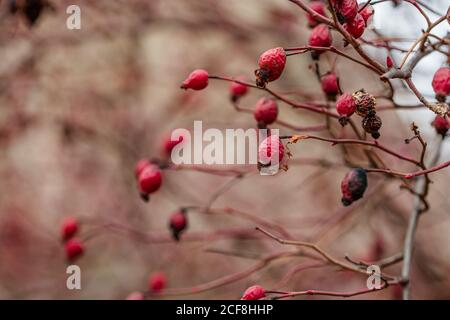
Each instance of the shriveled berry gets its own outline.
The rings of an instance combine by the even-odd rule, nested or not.
[[[248,90],[248,86],[245,85],[237,82],[232,82],[230,86],[230,94],[231,100],[235,102],[236,101],[240,98],[247,94]],[[244,82],[244,79],[242,77],[238,79]]]
[[[69,261],[73,261],[81,256],[84,252],[84,247],[82,243],[78,240],[74,238],[73,238],[71,239],[70,239],[66,242],[65,247],[66,256]]]
[[[312,29],[310,34],[308,43],[310,46],[317,47],[327,47],[331,46],[332,42],[332,39],[331,34],[327,25],[325,24],[319,24],[313,29]]]
[[[376,104],[376,100],[374,96],[368,93],[363,89],[357,91],[352,95],[354,100],[356,104],[356,112],[359,116],[364,117],[368,114],[368,112],[375,109]]]
[[[144,294],[141,292],[133,292],[131,293],[127,296],[126,300],[144,300],[145,298]]]
[[[139,176],[138,180],[139,188],[143,197],[147,197],[151,194],[157,191],[160,187],[162,183],[162,176],[159,167],[153,164],[150,164],[143,169]]]
[[[434,75],[432,82],[432,86],[436,95],[436,99],[441,102],[445,102],[447,96],[450,95],[450,68],[448,67],[440,67],[442,68],[438,69]]]
[[[278,114],[278,107],[276,102],[272,99],[263,97],[257,101],[256,106],[254,112],[254,116],[257,122],[263,127],[267,125],[271,124],[276,121]]]
[[[245,291],[241,299],[242,300],[258,300],[263,298],[266,297],[265,291],[264,288],[258,285],[254,285],[245,290]]]
[[[361,168],[354,168],[346,174],[344,178],[341,183],[342,198],[341,200],[344,206],[349,206],[349,205],[363,197],[363,195],[367,187],[367,175],[365,170]]]
[[[200,69],[196,69],[198,70],[195,70],[190,74],[186,80],[184,80],[181,86],[182,89],[186,89],[201,90],[207,87],[208,85],[209,76],[207,71]]]
[[[325,16],[325,6],[323,2],[319,1],[312,1],[309,3],[309,7],[314,11],[320,15]],[[308,21],[308,25],[311,27],[315,27],[319,23],[312,15],[308,13],[307,16]]]
[[[339,86],[338,79],[335,73],[334,72],[330,72],[321,77],[321,86],[323,91],[328,97],[333,99],[333,101],[335,97],[339,92]]]
[[[154,293],[157,293],[162,291],[166,286],[167,280],[165,274],[162,272],[156,272],[151,275],[149,279],[149,290]]]
[[[363,118],[362,123],[363,128],[366,132],[371,134],[371,136],[375,139],[379,139],[380,135],[379,131],[382,126],[382,121],[380,117],[375,114],[377,113],[373,110],[370,110],[367,115]]]
[[[370,4],[366,6],[365,6],[363,10],[359,11],[359,14],[362,16],[365,22],[366,26],[367,26],[370,24],[372,16],[374,15],[374,9]],[[362,4],[359,6],[359,10],[365,5],[366,4]]]
[[[356,0],[340,0],[336,2],[336,12],[340,23],[348,22],[354,19],[358,12],[358,4]]]
[[[69,217],[65,219],[64,220],[61,226],[61,234],[63,241],[66,241],[73,237],[78,231],[79,227],[79,224],[77,219],[70,217]]]
[[[136,163],[134,173],[135,173],[135,177],[138,178],[141,172],[149,165],[151,165],[151,163],[149,159],[144,159],[146,158],[142,159],[141,159]]]
[[[447,116],[446,118],[445,118],[437,114],[432,124],[434,127],[437,133],[443,135],[441,136],[445,136],[450,127],[450,122]]]
[[[281,75],[285,67],[286,61],[286,55],[285,50],[281,47],[277,47],[266,51],[261,55],[258,62],[259,66],[259,69],[255,70],[256,80],[256,85],[259,87],[264,88],[267,83],[277,80]]]
[[[258,153],[258,160],[260,165],[265,166],[269,166],[279,164],[283,160],[284,154],[284,146],[281,141],[277,135],[271,135],[263,140],[259,146]]]
[[[355,19],[347,21],[344,25],[344,28],[356,39],[360,38],[363,34],[365,30],[366,26],[366,24],[363,18],[360,14],[358,14],[353,18]]]
[[[178,241],[180,238],[181,233],[187,228],[187,218],[186,213],[184,210],[180,210],[182,211],[175,212],[170,218],[169,226],[172,232],[174,239]]]
[[[356,109],[356,105],[352,95],[348,93],[343,93],[339,98],[336,103],[336,110],[341,117],[339,121],[343,126],[347,124],[348,120],[349,117],[352,116]]]

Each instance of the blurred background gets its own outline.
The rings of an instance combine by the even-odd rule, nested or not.
[[[302,46],[307,42],[309,31],[305,14],[287,0],[122,0],[70,1],[60,0],[43,10],[32,26],[21,13],[11,14],[5,0],[0,5],[0,299],[124,299],[130,292],[147,290],[149,274],[162,271],[167,275],[167,288],[189,288],[250,269],[261,257],[284,248],[254,232],[255,223],[227,214],[207,214],[189,212],[189,228],[178,243],[171,239],[168,217],[182,206],[210,206],[219,210],[230,207],[266,219],[283,226],[300,240],[315,241],[342,260],[346,254],[355,259],[380,259],[400,252],[413,197],[399,187],[399,181],[375,174],[369,175],[369,188],[364,199],[344,210],[340,202],[340,181],[348,170],[342,162],[342,149],[313,141],[305,141],[289,147],[293,155],[288,171],[271,177],[259,176],[255,167],[242,180],[188,170],[164,170],[163,185],[147,204],[140,199],[134,176],[134,164],[143,157],[162,157],[163,140],[176,128],[192,129],[194,120],[202,120],[205,128],[253,128],[256,124],[252,115],[236,112],[229,100],[229,83],[211,80],[207,89],[200,92],[179,90],[180,83],[193,69],[202,68],[215,75],[242,76],[253,82],[258,56],[268,48]],[[412,297],[419,299],[450,299],[450,250],[448,184],[449,170],[434,174],[430,192],[431,210],[423,216],[417,233],[412,276]],[[350,291],[365,287],[366,277],[340,271],[328,266],[310,266],[311,260],[305,257],[277,260],[239,280],[204,292],[170,298],[211,299],[238,299],[247,287],[257,283],[269,288],[288,290],[319,289],[337,291]],[[438,139],[430,123],[434,116],[427,110],[401,111],[387,110],[380,114],[383,120],[381,143],[415,158],[421,149],[417,143],[405,144],[404,140],[412,135],[409,129],[410,122],[415,121],[433,149]],[[395,7],[390,1],[376,5],[372,30],[365,30],[364,39],[376,39],[378,33],[386,37],[402,37],[410,40],[397,45],[408,48],[425,25],[422,17],[405,2]],[[285,73],[270,87],[299,101],[320,100],[323,96],[311,65],[310,54],[289,57]],[[85,253],[76,263],[82,271],[82,290],[68,290],[64,247],[60,239],[61,222],[69,215],[81,221],[80,238],[85,246]],[[353,92],[363,87],[374,95],[386,92],[377,76],[350,62],[325,53],[320,61],[321,71],[326,72],[335,65],[344,91]],[[430,81],[435,71],[446,62],[444,55],[435,53],[423,60],[413,76],[428,99],[434,99]],[[321,124],[322,116],[291,108],[280,103],[280,119],[299,126]],[[66,9],[69,4],[80,5],[82,26],[80,30],[68,30]],[[395,99],[399,104],[417,104],[415,99],[398,81]],[[397,288],[357,297],[369,299],[398,299]],[[251,108],[265,92],[253,89],[241,102],[241,106]],[[415,168],[382,154],[386,163],[398,170],[408,172]],[[429,0],[428,5],[444,15],[450,4],[448,0]],[[367,46],[367,50],[384,64],[386,50]],[[440,161],[448,159],[450,146],[446,141]],[[444,22],[436,34],[445,35],[450,26]],[[355,148],[353,160],[367,166]],[[317,159],[326,160],[337,165],[321,166]],[[399,264],[386,270],[393,274],[399,273]],[[341,37],[334,35],[335,45],[342,46]],[[403,55],[393,53],[394,60],[399,63]],[[280,128],[282,134],[293,134],[291,130]],[[427,11],[434,21],[439,16]]]

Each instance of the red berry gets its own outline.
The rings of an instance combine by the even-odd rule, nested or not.
[[[258,153],[258,158],[260,163],[264,165],[273,165],[279,164],[282,160],[284,156],[284,146],[278,136],[272,135],[263,140],[259,146]],[[277,150],[278,154],[273,153],[273,150]],[[278,156],[278,159],[275,158]]]
[[[366,26],[365,22],[363,18],[360,14],[357,14],[353,20],[349,21],[344,24],[344,28],[356,39],[360,38],[363,34],[365,30]]]
[[[436,93],[436,98],[441,102],[445,102],[446,96],[450,95],[450,68],[448,67],[441,67],[441,68],[437,70],[433,78],[432,83],[433,88],[435,93]]]
[[[339,92],[339,88],[338,79],[335,73],[331,72],[324,75],[321,79],[321,83],[322,89],[326,95],[332,97],[336,96]]]
[[[171,137],[172,136],[168,136],[163,140],[162,149],[165,156],[170,157],[173,149],[174,147],[184,141],[184,136],[179,136],[177,140],[172,140]]]
[[[265,125],[271,124],[276,121],[278,114],[278,108],[277,104],[273,99],[269,98],[265,98],[263,97],[257,101],[256,106],[254,112],[254,116],[257,121],[262,124]]]
[[[389,56],[387,56],[386,59],[386,65],[388,69],[391,69],[394,65],[392,58]]]
[[[262,298],[266,297],[264,288],[258,285],[255,285],[246,289],[241,299],[242,300],[258,300]]]
[[[209,76],[207,71],[200,69],[198,69],[193,71],[183,83],[181,86],[182,89],[186,89],[201,90],[207,87],[208,83]]]
[[[348,206],[355,201],[362,197],[367,187],[367,175],[365,170],[361,168],[355,168],[348,172],[345,176],[341,183],[342,198],[342,202],[344,206]]]
[[[82,243],[78,240],[73,238],[67,241],[65,245],[66,256],[69,261],[72,261],[76,259],[82,255],[84,251],[84,247]]]
[[[449,119],[447,118],[445,118],[437,114],[432,124],[435,128],[438,134],[445,136],[450,127]]]
[[[64,220],[61,227],[61,232],[62,238],[65,242],[66,241],[73,237],[77,232],[79,228],[78,222],[76,219],[72,218],[69,217]]]
[[[255,71],[256,79],[256,83],[258,87],[265,87],[266,83],[274,81],[278,79],[281,75],[284,69],[286,62],[286,54],[284,48],[278,47],[266,51],[261,55],[258,62],[259,66],[259,69]]]
[[[319,1],[311,1],[309,5],[310,8],[317,13],[323,16],[325,16],[325,6],[323,2]],[[307,14],[308,23],[310,27],[315,27],[315,26],[320,23],[310,14]]]
[[[145,168],[146,167],[151,164],[150,160],[146,159],[141,159],[136,163],[135,168],[135,177],[138,178],[140,174]]]
[[[127,296],[126,300],[144,300],[145,298],[144,294],[141,292],[133,292],[131,293]]]
[[[161,291],[165,288],[167,282],[165,274],[161,272],[156,272],[151,275],[149,279],[149,290],[154,293],[157,293]]]
[[[365,23],[367,27],[370,23],[371,18],[374,14],[374,10],[372,6],[369,4],[362,10],[359,13],[363,18],[365,22]],[[363,4],[362,4],[358,7],[361,8],[365,5]]]
[[[144,168],[140,174],[138,179],[139,185],[140,190],[142,194],[148,195],[157,191],[160,187],[162,183],[162,177],[160,169],[155,164],[150,164]]]
[[[172,232],[174,239],[178,241],[181,233],[186,229],[187,225],[187,219],[186,214],[184,211],[180,211],[175,213],[170,217],[170,221],[169,226],[172,231]]]
[[[336,109],[339,115],[345,117],[350,117],[356,110],[356,104],[354,100],[352,95],[347,93],[343,93],[339,98],[336,103]]]
[[[309,39],[309,45],[315,47],[327,47],[331,46],[332,42],[332,39],[331,34],[327,25],[323,24],[320,24],[317,26],[312,30],[311,31]]]
[[[248,92],[248,86],[245,85],[240,83],[234,82],[232,82],[230,86],[230,94],[232,101],[236,101],[243,96]],[[238,80],[244,81],[242,77]]]
[[[348,22],[354,19],[358,12],[358,4],[356,0],[341,0],[337,2],[336,11],[337,9],[337,14],[341,23],[344,22]]]

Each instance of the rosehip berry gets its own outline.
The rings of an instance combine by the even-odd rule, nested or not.
[[[262,166],[269,166],[279,164],[282,160],[284,156],[284,146],[281,141],[277,135],[271,135],[263,140],[259,146],[258,153],[259,164]],[[275,158],[278,156],[278,159]],[[276,153],[273,151],[277,151]]]
[[[329,72],[321,78],[321,85],[322,89],[329,99],[330,97],[332,101],[333,100],[334,100],[336,96],[339,92],[339,86],[338,79],[335,73],[331,72]]]
[[[157,191],[160,187],[162,183],[162,175],[160,169],[155,164],[150,164],[143,169],[139,176],[138,181],[140,191],[142,196],[144,200],[148,200],[148,196],[153,193]]]
[[[170,135],[163,140],[162,148],[163,152],[166,157],[170,157],[172,153],[173,148],[177,145],[184,141],[184,137],[183,136],[179,136],[177,140],[172,140]]]
[[[386,65],[388,69],[391,69],[394,65],[392,58],[389,56],[387,56],[386,59]]]
[[[343,93],[339,98],[336,103],[336,110],[341,117],[339,120],[342,126],[346,125],[350,116],[352,116],[356,109],[356,105],[352,95],[347,93]]]
[[[443,135],[441,136],[445,136],[450,127],[450,122],[448,118],[445,118],[437,114],[432,124],[436,130],[437,133]]]
[[[230,86],[230,96],[232,101],[235,102],[240,98],[247,94],[248,90],[248,86],[245,85],[237,82],[232,82]],[[239,78],[239,80],[244,81],[243,78]]]
[[[436,95],[436,99],[440,102],[445,102],[446,98],[450,93],[450,68],[448,67],[440,67],[442,68],[438,69],[434,75],[432,82],[432,86]]]
[[[356,39],[360,38],[363,34],[365,30],[366,26],[366,24],[363,18],[360,14],[357,14],[353,20],[348,21],[344,24],[344,28]]]
[[[74,238],[70,239],[66,242],[65,247],[66,256],[69,261],[73,261],[81,256],[84,252],[84,247],[82,243],[78,240]]]
[[[144,300],[145,298],[144,294],[141,292],[133,292],[131,293],[127,296],[126,300]]]
[[[162,291],[165,287],[167,282],[165,274],[161,272],[156,272],[151,275],[149,279],[149,290],[154,293],[157,293]]]
[[[272,99],[263,97],[257,101],[256,106],[254,112],[254,116],[261,128],[267,125],[271,124],[276,121],[278,114],[278,107],[276,102]]]
[[[180,211],[175,213],[170,217],[170,221],[169,226],[172,232],[173,237],[177,242],[180,238],[180,234],[187,228],[187,221],[186,212],[183,210]]]
[[[340,0],[336,2],[336,6],[337,16],[340,23],[348,22],[354,19],[358,12],[358,4],[356,0]]]
[[[312,29],[309,37],[309,41],[308,42],[310,46],[319,47],[327,47],[331,46],[332,42],[332,39],[331,34],[327,25],[323,24],[320,24],[313,29]]]
[[[356,112],[359,116],[363,117],[367,116],[368,112],[375,109],[376,104],[376,100],[374,96],[368,93],[363,89],[357,91],[352,95],[354,100],[356,104]]]
[[[366,132],[371,134],[371,136],[375,139],[379,139],[380,135],[379,131],[382,126],[382,121],[380,117],[376,115],[376,114],[375,110],[370,110],[367,115],[363,118],[362,123],[363,128]]]
[[[254,285],[245,290],[245,291],[241,299],[242,300],[258,300],[262,298],[266,297],[264,288],[258,285]]]
[[[198,70],[194,70],[182,84],[180,88],[185,89],[201,90],[207,87],[208,83],[209,76],[207,71],[200,69],[196,69]]]
[[[365,22],[366,26],[368,26],[373,15],[374,15],[374,11],[373,7],[369,4],[362,10],[359,13],[363,18]],[[359,7],[359,9],[363,7],[366,4],[361,4]]]
[[[341,183],[342,198],[342,202],[344,206],[349,206],[349,205],[363,197],[363,195],[367,187],[367,175],[365,170],[361,168],[354,168],[346,174],[344,178]]]
[[[146,159],[141,159],[136,163],[134,173],[135,173],[135,177],[138,178],[140,174],[145,168],[146,167],[151,164],[150,160]]]
[[[286,62],[286,54],[284,48],[278,47],[266,51],[261,55],[258,62],[259,66],[259,69],[255,70],[256,80],[256,85],[259,87],[264,88],[267,83],[277,80],[281,75],[284,69]]]
[[[69,217],[64,220],[61,227],[61,233],[63,241],[66,241],[73,237],[77,232],[79,228],[79,226],[78,221],[74,218]]]
[[[314,11],[320,15],[325,16],[325,6],[323,2],[319,1],[312,1],[309,3],[309,7]],[[312,15],[308,13],[307,15],[308,23],[310,27],[314,27],[319,23]]]

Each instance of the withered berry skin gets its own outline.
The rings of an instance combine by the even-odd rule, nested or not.
[[[374,96],[368,93],[363,89],[359,90],[352,94],[354,100],[356,104],[356,112],[359,116],[363,117],[367,116],[368,112],[375,109],[376,104],[376,100]]]
[[[248,288],[244,293],[241,299],[242,300],[258,300],[265,297],[265,292],[264,288],[258,285],[254,285],[254,286]]]
[[[264,88],[267,83],[277,80],[281,75],[285,67],[286,61],[286,54],[284,48],[278,47],[265,51],[260,57],[258,63],[259,69],[255,70],[256,80],[256,86]]]
[[[382,121],[380,117],[376,115],[376,111],[372,110],[368,112],[367,116],[363,118],[362,123],[363,128],[366,132],[371,134],[374,139],[378,139],[380,136],[379,131],[382,126]]]
[[[336,5],[337,15],[341,23],[348,22],[354,19],[358,12],[358,4],[356,0],[338,0],[340,1],[336,1]]]
[[[341,183],[342,198],[341,200],[344,206],[349,206],[349,205],[363,197],[363,195],[367,187],[367,175],[365,170],[361,168],[354,168],[346,174],[344,178]]]
[[[446,98],[450,93],[450,68],[446,67],[441,67],[443,68],[438,69],[435,74],[432,81],[432,86],[434,90],[436,95],[436,99],[441,102],[445,102]]]
[[[363,34],[365,30],[366,26],[366,24],[364,18],[359,14],[357,14],[353,20],[349,21],[344,24],[344,28],[356,39],[360,38]]]
[[[370,23],[371,17],[374,15],[375,11],[373,7],[369,4],[370,5],[365,6],[365,8],[358,13],[364,18],[365,23],[367,27]],[[359,10],[365,5],[364,3],[359,6]]]
[[[336,103],[336,109],[339,115],[345,117],[350,117],[356,110],[356,104],[352,95],[348,93],[343,93],[339,98]]]

